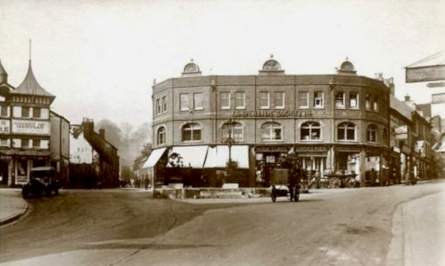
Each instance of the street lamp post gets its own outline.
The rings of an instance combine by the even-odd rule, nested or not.
[[[227,145],[229,149],[229,163],[231,163],[231,146],[236,144],[236,142],[232,137],[232,132],[237,123],[238,122],[234,121],[230,118],[224,125],[228,133],[228,137],[224,140],[223,139],[223,143]]]

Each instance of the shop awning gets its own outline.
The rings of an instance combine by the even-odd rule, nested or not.
[[[176,146],[178,147],[173,147],[169,155],[176,153],[182,157],[182,163],[183,167],[187,167],[196,168],[200,169],[203,168],[204,162],[207,155],[208,146]],[[169,165],[166,166],[169,167]]]
[[[154,167],[157,163],[164,153],[166,149],[167,148],[159,148],[161,149],[156,149],[152,151],[149,157],[145,163],[144,164],[142,168],[147,168]]]
[[[229,159],[229,150],[228,146],[224,145],[220,145],[213,148],[209,148],[206,160],[203,168],[225,168],[227,163]],[[238,165],[238,168],[245,169],[249,169],[249,147],[246,145],[236,145],[231,147],[231,157],[232,161],[237,161]]]

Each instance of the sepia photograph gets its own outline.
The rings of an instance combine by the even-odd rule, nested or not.
[[[11,266],[97,266],[419,266],[445,266],[445,0],[237,0],[34,0],[20,1],[0,0],[0,266]]]

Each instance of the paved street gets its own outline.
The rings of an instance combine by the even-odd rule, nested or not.
[[[410,186],[403,185],[388,187],[314,191],[310,194],[303,194],[299,203],[288,202],[283,197],[273,204],[269,198],[233,200],[189,200],[184,202],[148,199],[147,193],[123,191],[63,191],[60,196],[29,200],[29,212],[16,223],[1,227],[1,265],[70,265],[420,265],[441,265],[440,247],[426,251],[413,248],[418,241],[423,241],[421,247],[428,247],[427,243],[444,244],[440,235],[443,230],[443,208],[440,204],[444,197],[445,182],[436,181]]]

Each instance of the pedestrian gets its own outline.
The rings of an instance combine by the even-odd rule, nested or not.
[[[372,168],[370,174],[370,185],[373,186],[374,186],[374,185],[376,181],[376,173],[374,168]]]

